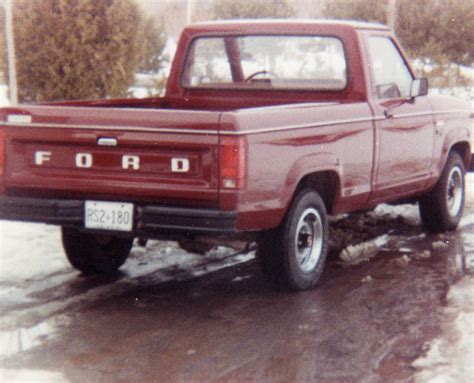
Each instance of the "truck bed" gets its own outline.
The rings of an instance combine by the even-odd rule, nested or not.
[[[268,97],[268,94],[256,92],[251,98],[247,97],[228,97],[224,98],[220,97],[210,96],[205,97],[201,96],[191,98],[179,97],[154,97],[138,99],[132,99],[128,98],[124,99],[100,100],[68,101],[43,104],[43,105],[58,106],[68,106],[94,108],[142,109],[167,110],[192,111],[211,111],[222,112],[276,106],[284,108],[297,104],[325,105],[329,103],[340,103],[340,100],[328,98],[323,98],[315,103],[314,99],[308,101],[290,95],[285,96],[281,94],[274,97]]]
[[[286,177],[301,177],[300,173],[328,166],[336,171],[343,166],[345,175],[340,191],[349,204],[354,199],[359,203],[366,201],[370,187],[373,154],[371,150],[347,152],[346,147],[358,147],[359,141],[373,142],[373,117],[367,103],[348,103],[320,102],[251,107],[225,111],[156,108],[156,103],[150,99],[92,102],[79,102],[5,109],[6,158],[15,157],[16,161],[7,161],[2,186],[10,197],[74,199],[81,200],[96,199],[110,201],[148,202],[162,206],[239,211],[237,229],[252,230],[261,227],[273,227],[279,223],[294,190],[282,186],[297,181]],[[229,142],[243,148],[240,154],[245,160],[241,170],[249,188],[225,189],[220,182],[224,172],[220,157]],[[188,159],[189,167],[186,172],[174,171],[169,167],[173,160]],[[322,146],[320,154],[312,160],[313,146],[318,143]],[[135,170],[131,161],[139,157],[140,168]],[[100,144],[110,140],[117,143],[113,146]],[[339,159],[348,158],[345,164],[338,163]],[[154,103],[155,108],[147,108]],[[40,156],[37,164],[35,156]]]

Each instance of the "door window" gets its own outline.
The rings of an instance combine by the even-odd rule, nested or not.
[[[398,50],[391,39],[384,37],[369,37],[369,47],[372,71],[374,78],[377,91],[379,98],[383,99],[396,98],[408,98],[410,95],[410,90],[413,78],[411,74]]]

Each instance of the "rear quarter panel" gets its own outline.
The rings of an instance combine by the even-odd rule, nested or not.
[[[244,230],[268,229],[276,227],[281,221],[299,182],[306,175],[321,171],[332,171],[338,176],[339,184],[338,193],[334,207],[334,212],[353,210],[364,206],[369,196],[372,173],[374,138],[374,129],[371,111],[367,103],[339,104],[327,103],[325,104],[305,104],[282,107],[273,107],[244,110],[231,113],[224,113],[221,122],[221,133],[230,132],[237,128],[237,133],[245,135],[247,142],[247,186],[239,194],[236,202],[239,213],[238,228]],[[220,202],[226,204],[225,192]]]

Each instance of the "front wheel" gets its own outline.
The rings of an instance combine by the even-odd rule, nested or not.
[[[304,189],[295,197],[285,218],[279,228],[261,235],[258,244],[257,256],[263,273],[273,281],[295,291],[308,289],[314,287],[321,276],[328,250],[328,226],[326,208],[319,194],[310,189]]]
[[[424,226],[428,231],[435,232],[442,232],[456,229],[463,214],[465,194],[465,189],[464,174],[465,176],[464,164],[459,154],[455,152],[451,152],[449,156],[440,178],[432,191],[422,197],[419,202],[420,215]]]
[[[123,238],[111,235],[103,234],[93,234],[79,231],[78,229],[62,227],[62,243],[67,257],[72,266],[85,274],[113,274],[124,264],[130,252],[133,245],[133,238]]]

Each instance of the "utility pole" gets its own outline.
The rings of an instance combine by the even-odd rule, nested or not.
[[[396,28],[397,8],[397,0],[388,0],[386,12],[387,12],[387,23],[390,28],[391,28],[394,32]]]
[[[14,45],[13,26],[13,14],[12,12],[13,0],[4,0],[3,5],[5,9],[5,30],[8,60],[9,88],[10,101],[12,105],[17,105],[18,103],[17,85],[16,76],[15,51]]]
[[[193,11],[194,5],[194,0],[187,0],[186,3],[186,21],[187,25],[190,25],[192,22]]]

